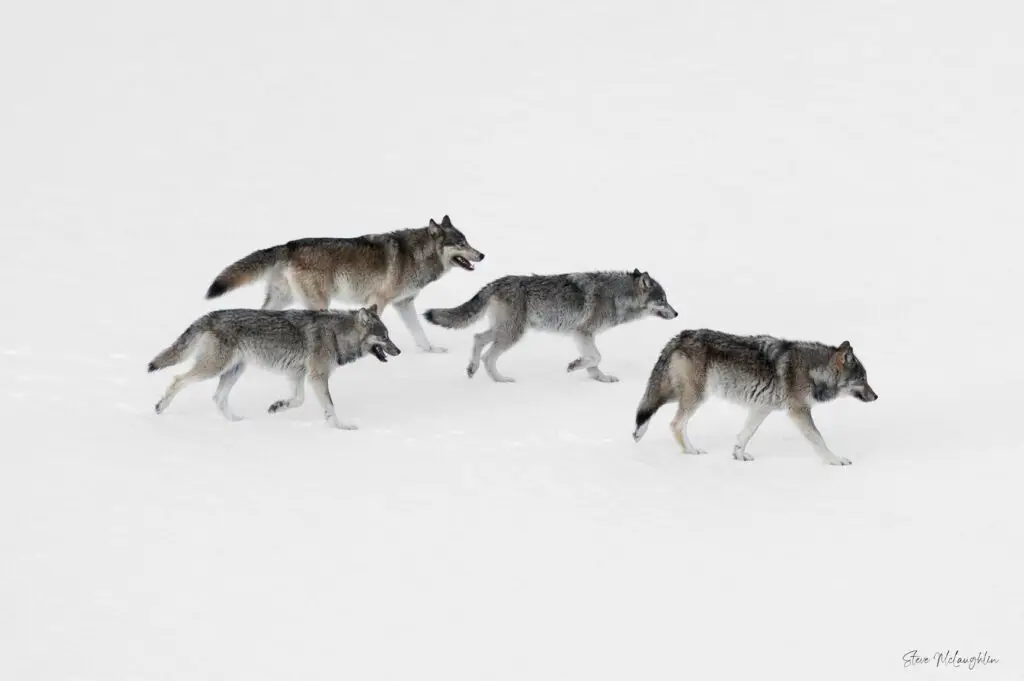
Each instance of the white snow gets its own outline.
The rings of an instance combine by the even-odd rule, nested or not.
[[[172,3],[38,1],[6,4],[0,14],[0,281],[5,298],[0,326],[0,406],[4,439],[0,485],[0,678],[22,681],[342,679],[1024,679],[1021,385],[1019,231],[1024,218],[1024,23],[1019,2],[651,2],[377,3],[184,1]],[[393,310],[384,315],[404,353],[384,367],[371,359],[337,371],[331,383],[340,416],[359,423],[354,433],[326,429],[315,403],[271,417],[265,407],[288,392],[285,378],[251,370],[232,394],[243,423],[227,423],[212,404],[213,381],[185,390],[160,418],[152,410],[175,370],[146,374],[145,364],[202,312],[261,303],[258,285],[206,302],[202,294],[219,269],[252,250],[304,236],[353,235],[422,225],[447,213],[487,257],[474,273],[455,271],[422,293],[418,309],[459,304],[490,279],[509,273],[641,267],[661,281],[681,317],[640,321],[598,337],[606,371],[623,379],[607,386],[564,372],[575,351],[569,339],[534,333],[501,360],[512,386],[464,376],[472,334],[426,327],[448,355],[419,354]],[[783,414],[770,417],[751,442],[752,464],[730,458],[743,411],[712,401],[691,422],[691,438],[708,456],[682,456],[667,429],[671,407],[660,412],[640,444],[631,441],[634,410],[658,350],[680,329],[699,327],[852,344],[881,399],[820,406],[814,414],[829,446],[853,466],[825,467]],[[927,663],[904,669],[904,654],[987,651],[1000,662],[969,670]]]

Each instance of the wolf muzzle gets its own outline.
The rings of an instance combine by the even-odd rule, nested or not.
[[[679,314],[670,306],[663,307],[657,307],[656,312],[657,316],[661,317],[661,318],[670,320],[676,318]]]
[[[455,255],[451,258],[453,262],[462,268],[468,271],[472,271],[475,269],[472,263],[483,261],[485,254],[475,249],[469,249],[460,254]]]
[[[874,391],[868,384],[864,384],[863,386],[858,388],[855,392],[855,396],[861,401],[866,402],[872,402],[878,399],[878,395]]]
[[[387,363],[387,356],[397,356],[401,354],[401,351],[393,342],[389,341],[385,344],[376,344],[372,346],[371,353],[381,362]]]

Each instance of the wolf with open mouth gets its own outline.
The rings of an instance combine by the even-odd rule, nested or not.
[[[311,310],[326,310],[332,300],[368,307],[375,304],[381,314],[389,304],[393,305],[420,350],[427,352],[446,352],[444,348],[432,345],[427,338],[414,305],[415,297],[427,286],[455,267],[472,272],[485,255],[472,246],[446,214],[439,224],[433,219],[424,227],[346,238],[305,238],[253,252],[224,269],[208,288],[206,298],[216,298],[233,289],[260,280],[266,281],[266,293],[262,309],[281,310],[296,302]]]
[[[206,314],[193,322],[168,348],[155,357],[148,367],[150,372],[178,364],[194,353],[197,359],[191,369],[176,377],[155,407],[157,414],[163,413],[177,394],[190,383],[220,377],[213,401],[226,419],[233,421],[241,420],[228,407],[229,394],[248,364],[287,374],[292,381],[293,396],[272,403],[267,411],[274,413],[298,407],[304,403],[304,388],[307,378],[322,407],[328,424],[340,429],[355,429],[354,425],[342,423],[336,415],[328,384],[329,377],[336,368],[372,353],[381,363],[402,353],[392,341],[374,306],[355,311],[263,310],[239,309],[218,310]]]

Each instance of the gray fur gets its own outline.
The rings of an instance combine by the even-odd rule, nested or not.
[[[336,311],[227,309],[210,312],[196,320],[165,350],[156,356],[147,368],[151,372],[180,363],[194,352],[198,353],[192,369],[175,378],[155,408],[158,414],[163,413],[177,394],[190,383],[220,377],[214,400],[223,415],[231,421],[240,420],[228,407],[229,393],[249,363],[286,374],[290,378],[293,392],[291,397],[274,402],[267,410],[272,413],[300,406],[304,400],[304,383],[307,378],[323,408],[328,424],[337,428],[352,429],[356,426],[341,423],[337,418],[328,385],[330,375],[336,367],[352,362],[369,353],[385,363],[387,355],[396,356],[401,352],[389,338],[388,331],[378,316],[376,306],[355,311]]]
[[[423,316],[431,323],[449,328],[464,328],[475,322],[486,313],[490,315],[491,328],[476,335],[467,374],[471,379],[478,369],[482,358],[487,373],[495,382],[513,382],[497,370],[496,361],[505,352],[517,343],[529,328],[572,335],[581,355],[566,367],[569,372],[585,369],[590,377],[601,382],[615,382],[617,378],[603,373],[598,366],[602,358],[593,339],[598,333],[646,315],[652,315],[671,320],[678,315],[667,300],[664,288],[646,272],[629,272],[587,272],[546,275],[506,276],[487,284],[470,300],[456,308],[428,310]]]
[[[853,396],[865,403],[878,398],[868,383],[866,371],[847,340],[837,347],[814,342],[784,340],[770,336],[737,336],[707,329],[682,331],[666,345],[655,364],[637,411],[633,437],[637,442],[643,436],[653,415],[666,403],[677,399],[679,407],[670,427],[685,454],[702,454],[688,438],[686,427],[689,420],[709,395],[749,407],[748,417],[734,447],[733,456],[738,460],[750,461],[754,458],[746,452],[746,446],[765,418],[774,411],[786,410],[795,424],[827,464],[848,465],[851,461],[830,452],[811,417],[811,409],[816,404],[833,400],[841,396]]]
[[[484,260],[484,254],[471,246],[462,232],[454,226],[446,214],[440,224],[431,219],[425,227],[347,238],[305,238],[253,252],[225,268],[208,288],[206,298],[215,298],[238,287],[260,280],[266,282],[266,293],[262,309],[279,310],[298,302],[310,310],[326,310],[332,300],[364,306],[376,305],[382,315],[387,305],[392,304],[413,337],[418,348],[426,352],[445,352],[444,348],[433,346],[427,339],[414,306],[415,297],[426,287],[454,267],[472,271],[475,263]]]

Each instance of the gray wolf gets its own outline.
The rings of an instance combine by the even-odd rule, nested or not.
[[[454,266],[470,271],[485,255],[471,246],[463,233],[453,225],[447,214],[439,225],[432,218],[426,227],[346,238],[306,238],[256,251],[225,268],[215,279],[207,291],[206,299],[216,298],[233,289],[262,279],[266,281],[267,289],[262,309],[277,310],[289,307],[298,297],[307,309],[326,310],[333,299],[366,307],[374,304],[382,314],[387,304],[392,304],[420,349],[427,352],[446,352],[445,348],[431,345],[426,336],[414,306],[414,299],[427,285],[437,280]]]
[[[478,370],[484,348],[490,344],[482,359],[487,373],[496,382],[511,382],[515,380],[501,374],[495,365],[499,357],[517,343],[529,328],[572,335],[581,356],[568,364],[567,372],[585,369],[590,378],[602,382],[616,382],[617,378],[602,372],[599,367],[601,357],[594,340],[597,333],[650,314],[665,319],[674,319],[678,314],[668,302],[663,287],[646,272],[636,269],[632,272],[585,272],[547,275],[505,276],[486,285],[470,300],[455,308],[429,310],[423,315],[430,323],[448,328],[465,328],[487,312],[492,323],[489,329],[476,335],[467,374],[471,379]]]
[[[304,403],[304,384],[307,377],[331,427],[350,430],[357,427],[338,420],[328,385],[328,379],[335,368],[370,353],[382,362],[401,353],[390,339],[387,328],[380,319],[376,307],[354,311],[267,310],[229,309],[210,312],[197,319],[166,349],[154,358],[148,366],[149,373],[177,364],[194,352],[197,356],[193,368],[175,378],[155,408],[157,414],[163,413],[176,395],[187,385],[219,376],[219,382],[213,398],[220,412],[231,421],[241,420],[228,407],[229,393],[249,363],[287,374],[292,384],[292,397],[272,403],[267,411],[274,413],[298,407]]]
[[[673,400],[678,400],[678,410],[671,422],[672,433],[686,454],[702,454],[687,437],[687,422],[710,394],[749,408],[748,416],[733,449],[733,458],[750,462],[754,458],[746,452],[746,446],[766,417],[774,411],[786,410],[798,429],[827,464],[849,465],[851,460],[834,455],[826,445],[811,416],[812,406],[844,396],[852,396],[863,402],[874,402],[878,397],[868,383],[866,371],[847,340],[836,347],[814,342],[791,341],[768,336],[737,336],[707,329],[682,331],[666,345],[655,364],[636,414],[635,441],[639,441],[646,431],[651,418],[660,407]]]

